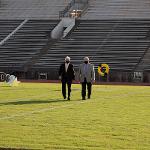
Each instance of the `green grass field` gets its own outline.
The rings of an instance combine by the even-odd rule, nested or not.
[[[61,84],[33,83],[22,83],[17,87],[9,87],[0,82],[0,148],[38,149],[59,150],[150,150],[150,87],[138,86],[121,86],[99,85],[94,85],[93,88],[92,98],[90,100],[82,101],[80,95],[81,86],[73,84],[72,87],[72,94],[71,101],[63,100],[61,93]]]

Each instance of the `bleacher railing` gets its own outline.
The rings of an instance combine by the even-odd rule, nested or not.
[[[76,18],[81,17],[82,13],[85,11],[88,6],[89,0],[73,0],[69,3],[68,4],[65,8],[64,10],[59,12],[59,18],[68,17],[75,17]],[[71,8],[73,8],[77,3],[80,4],[84,5],[80,8],[71,10]]]

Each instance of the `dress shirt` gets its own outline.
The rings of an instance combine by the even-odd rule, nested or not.
[[[70,63],[65,63],[65,71],[67,72],[69,64]]]

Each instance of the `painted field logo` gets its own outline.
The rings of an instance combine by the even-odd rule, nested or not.
[[[2,72],[0,72],[0,82],[2,82],[6,81],[6,73]]]
[[[11,86],[18,86],[19,81],[17,81],[17,77],[16,77],[13,75],[7,74],[3,72],[0,72],[0,82],[4,82]]]

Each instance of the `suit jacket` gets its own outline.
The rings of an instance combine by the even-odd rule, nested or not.
[[[61,64],[59,71],[59,76],[61,76],[61,80],[64,81],[64,80],[71,81],[75,79],[75,73],[73,65],[69,63],[69,65],[66,73],[65,64],[64,62],[63,64]]]
[[[95,80],[95,74],[94,65],[93,65],[89,63],[87,65],[87,72],[86,70],[87,74],[86,72],[86,78],[87,82],[91,82]],[[84,82],[85,74],[84,70],[85,64],[84,63],[80,65],[79,68],[79,78],[80,82]]]

